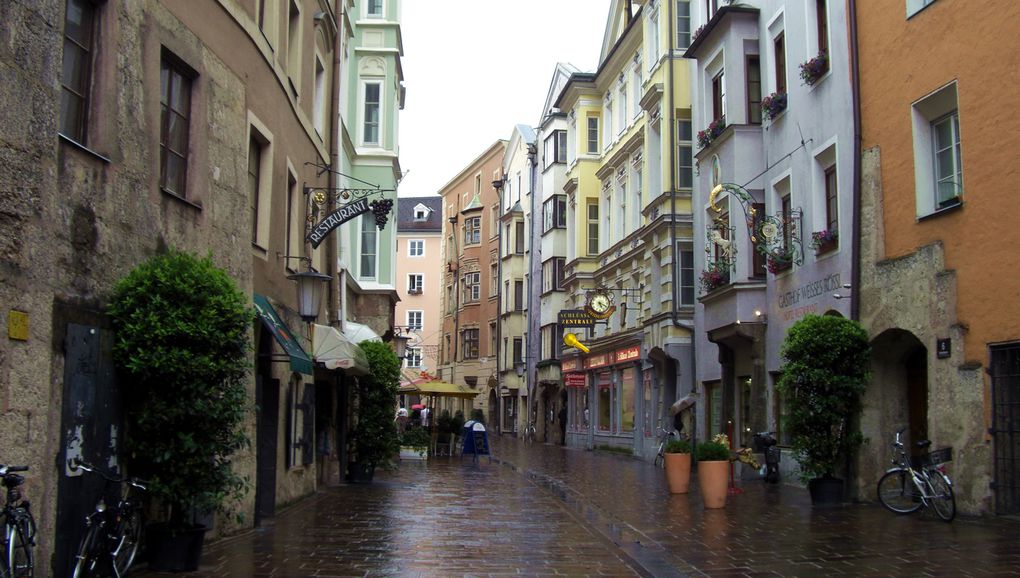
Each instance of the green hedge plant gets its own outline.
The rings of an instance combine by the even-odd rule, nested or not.
[[[689,441],[685,439],[671,439],[666,444],[663,450],[666,453],[672,453],[691,454],[691,445]]]
[[[231,468],[231,455],[249,444],[242,426],[250,405],[246,390],[251,363],[249,334],[254,317],[246,295],[242,294],[227,273],[214,265],[209,257],[199,258],[175,249],[144,262],[116,285],[108,310],[115,330],[114,357],[123,384],[125,423],[124,444],[132,474],[150,480],[149,493],[169,510],[168,520],[173,528],[189,525],[195,515],[223,508],[228,498],[239,498],[248,483]]]
[[[730,449],[725,445],[721,443],[713,441],[705,441],[697,444],[695,455],[697,461],[729,461],[730,457]]]
[[[864,439],[860,432],[850,430],[862,409],[861,398],[869,378],[870,348],[867,332],[857,322],[837,316],[808,315],[790,327],[781,351],[785,362],[778,386],[789,409],[787,428],[792,438],[792,446],[804,480],[833,476],[846,457],[862,444]]]
[[[395,354],[386,344],[376,341],[363,341],[359,345],[368,358],[370,374],[360,379],[359,384],[355,391],[356,405],[356,424],[353,432],[354,460],[370,468],[389,465],[390,458],[399,451],[399,442],[396,424],[393,419],[393,414],[400,377],[400,361]]]

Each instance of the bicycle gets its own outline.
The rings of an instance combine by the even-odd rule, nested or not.
[[[142,481],[134,478],[117,478],[109,475],[84,462],[76,461],[69,464],[72,472],[78,469],[101,476],[106,482],[120,484],[121,496],[116,506],[112,511],[107,508],[104,497],[100,496],[94,511],[86,517],[86,531],[80,543],[72,578],[81,578],[97,575],[101,562],[113,570],[113,575],[119,578],[127,574],[133,562],[139,547],[143,525],[141,503],[133,499],[131,489],[135,488],[145,491],[146,487]]]
[[[946,473],[944,464],[952,460],[952,448],[946,448],[930,452],[922,456],[918,467],[914,467],[909,460],[900,437],[906,427],[896,432],[893,444],[894,450],[899,452],[899,458],[892,461],[895,467],[889,469],[879,481],[877,489],[878,498],[881,504],[892,512],[900,514],[912,513],[923,507],[931,507],[942,520],[949,522],[955,517],[956,507],[952,482]],[[924,440],[916,443],[917,448],[928,448],[931,444],[931,440]]]
[[[13,472],[28,472],[29,466],[14,466],[0,465],[0,477],[6,490],[6,499],[2,512],[3,520],[3,558],[0,562],[0,578],[31,578],[34,574],[34,558],[33,554],[36,525],[28,501],[24,499],[19,487],[24,484],[25,478]]]
[[[661,434],[656,456],[653,463],[657,467],[664,467],[665,461],[664,457],[666,444],[671,440],[679,437],[676,430],[669,430],[659,427],[659,430]]]

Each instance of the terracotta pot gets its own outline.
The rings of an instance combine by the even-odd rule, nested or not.
[[[688,493],[689,488],[691,465],[691,453],[664,453],[665,467],[670,493],[677,494],[683,494]]]
[[[705,509],[725,508],[728,492],[729,470],[729,460],[721,461],[699,461],[698,466],[698,476],[699,486]]]

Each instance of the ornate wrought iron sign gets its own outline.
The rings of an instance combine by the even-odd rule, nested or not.
[[[772,215],[762,214],[754,207],[755,201],[749,192],[741,186],[729,183],[724,183],[716,186],[711,192],[709,198],[709,206],[716,212],[721,212],[722,208],[716,205],[717,196],[725,191],[731,194],[741,204],[752,245],[756,252],[766,257],[769,270],[774,273],[784,269],[793,264],[801,265],[803,261],[803,251],[800,228],[802,211],[798,209],[792,210],[789,215]]]

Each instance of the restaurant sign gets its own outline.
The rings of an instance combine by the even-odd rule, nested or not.
[[[362,214],[372,210],[368,198],[362,198],[339,207],[328,215],[321,221],[312,228],[310,233],[306,236],[306,240],[311,244],[313,248],[317,248],[328,235],[331,232],[344,223]]]

